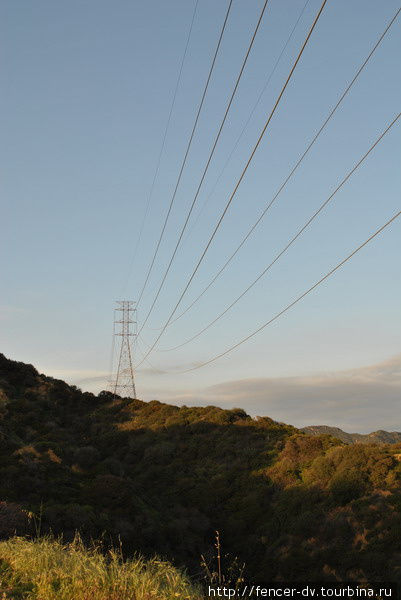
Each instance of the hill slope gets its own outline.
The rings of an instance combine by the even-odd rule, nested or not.
[[[106,540],[122,541],[126,555],[139,551],[150,557],[156,553],[198,572],[200,553],[212,561],[214,530],[219,530],[222,538],[225,570],[229,568],[235,556],[245,562],[248,575],[267,581],[275,579],[294,580],[399,580],[401,569],[401,520],[400,461],[401,445],[359,445],[350,447],[327,435],[309,436],[267,417],[252,419],[242,409],[224,410],[212,406],[190,408],[114,397],[105,391],[96,396],[39,373],[30,365],[10,361],[0,354],[0,502],[0,535],[10,535],[12,527],[22,534],[31,527],[22,509],[33,512],[42,532],[63,533],[65,541],[71,540],[78,528],[85,540],[102,536]]]

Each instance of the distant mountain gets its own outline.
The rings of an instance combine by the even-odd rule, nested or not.
[[[401,432],[393,431],[395,432],[389,432],[382,430],[375,431],[368,434],[348,433],[336,427],[332,427],[324,425],[314,425],[302,428],[301,431],[309,435],[317,435],[328,434],[342,441],[347,444],[353,444],[357,442],[368,444],[376,443],[381,444],[392,444],[401,442]]]

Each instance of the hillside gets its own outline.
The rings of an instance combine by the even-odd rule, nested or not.
[[[348,433],[336,427],[332,427],[324,425],[313,426],[309,426],[301,428],[301,431],[309,435],[315,435],[328,434],[342,441],[347,444],[361,443],[368,444],[388,444],[401,443],[401,432],[389,432],[382,430],[380,430],[366,434],[352,433]]]
[[[200,554],[212,562],[215,530],[220,531],[223,547],[223,569],[235,568],[235,557],[246,564],[247,576],[266,580],[362,580],[401,580],[401,539],[400,444],[348,446],[328,435],[307,435],[267,417],[253,419],[241,409],[223,410],[214,406],[189,408],[115,397],[106,391],[95,397],[63,382],[40,374],[31,366],[0,357],[0,537],[35,531],[60,533],[68,543],[79,529],[84,541],[101,537],[105,545],[120,542],[127,557],[139,551],[147,558],[158,554],[199,577]]]

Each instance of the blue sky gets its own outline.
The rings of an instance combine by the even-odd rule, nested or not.
[[[172,193],[227,6],[225,1],[200,0],[140,249],[130,270],[194,7],[193,1],[150,2],[89,0],[64,3],[3,0],[0,7],[3,64],[1,69],[2,175],[1,297],[0,302],[1,349],[7,356],[35,364],[42,371],[76,382],[85,389],[100,390],[109,364],[114,301],[123,297],[135,300],[140,291]],[[396,212],[400,202],[400,126],[396,125],[308,230],[257,286],[223,319],[200,338],[176,352],[154,352],[148,359],[161,375],[147,365],[136,374],[139,396],[179,402],[239,404],[253,412],[301,425],[301,417],[293,408],[294,387],[285,387],[288,401],[277,407],[270,393],[276,383],[296,378],[302,388],[307,377],[312,395],[323,373],[328,376],[339,396],[327,409],[313,405],[309,420],[358,428],[358,418],[348,419],[353,393],[334,373],[383,373],[378,365],[393,364],[400,352],[400,222],[395,223],[331,279],[271,327],[227,357],[205,368],[181,376],[178,371],[222,351],[272,316],[324,274]],[[275,193],[397,9],[399,1],[329,0],[292,80],[216,238],[182,304],[183,309],[210,280]],[[174,347],[201,329],[255,278],[329,194],[400,110],[400,17],[303,163],[261,225],[224,274],[196,306],[165,333],[159,348]],[[196,220],[181,248],[143,336],[151,344],[172,309],[228,197],[272,107],[321,2],[309,0],[293,36],[223,175],[217,180],[306,0],[270,0],[238,91],[194,213]],[[146,314],[188,210],[262,6],[261,0],[234,1],[211,83],[157,262],[139,310],[139,320]],[[365,400],[374,404],[362,428],[401,427],[398,418],[382,417],[380,378]],[[252,399],[253,387],[239,398],[233,391],[258,381],[257,401]],[[214,386],[228,386],[222,401]],[[307,393],[301,402],[309,419]],[[391,389],[399,394],[398,378]]]

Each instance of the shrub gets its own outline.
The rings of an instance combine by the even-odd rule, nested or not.
[[[335,502],[341,505],[344,505],[361,496],[365,490],[365,485],[363,479],[360,474],[355,471],[348,472],[341,472],[336,474],[331,481],[329,488]]]
[[[0,538],[7,538],[16,534],[24,534],[28,531],[30,524],[30,519],[27,513],[22,508],[20,505],[14,503],[0,502]]]

